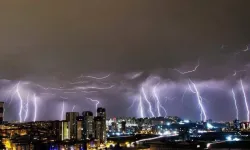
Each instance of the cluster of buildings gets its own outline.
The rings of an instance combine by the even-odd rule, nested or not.
[[[66,112],[66,116],[65,120],[43,121],[16,123],[3,122],[3,110],[4,103],[0,103],[0,149],[18,150],[25,149],[30,149],[43,150],[47,149],[52,150],[63,150],[72,149],[76,150],[99,149],[103,149],[107,147],[113,148],[118,144],[124,147],[128,147],[137,149],[144,144],[148,145],[148,141],[160,139],[162,140],[175,142],[184,141],[228,141],[238,141],[250,137],[249,133],[250,131],[250,122],[240,122],[238,119],[231,122],[215,122],[211,120],[207,120],[206,122],[193,122],[189,120],[184,120],[175,116],[148,118],[122,117],[116,118],[107,118],[105,108],[97,108],[96,115],[89,111],[85,111],[81,114],[78,112]]]
[[[106,125],[106,112],[105,108],[97,108],[96,116],[95,117],[91,111],[85,111],[80,114],[77,112],[66,112],[66,119],[61,121],[57,120],[53,121],[39,121],[33,122],[13,123],[3,122],[3,118],[0,117],[1,120],[0,131],[0,135],[2,143],[4,144],[6,149],[13,149],[11,150],[20,149],[39,149],[43,150],[46,149],[57,150],[76,149],[83,150],[90,149],[94,149],[98,147],[102,146],[107,142]],[[0,115],[1,117],[1,110],[3,110],[3,103],[0,103]]]

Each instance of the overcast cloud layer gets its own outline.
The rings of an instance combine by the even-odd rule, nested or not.
[[[54,1],[46,0],[40,1],[22,0],[0,1],[0,70],[2,99],[7,103],[6,115],[9,120],[20,120],[20,100],[16,93],[19,80],[20,84],[19,90],[23,89],[21,96],[26,98],[29,94],[31,98],[28,108],[33,111],[33,101],[35,93],[39,101],[39,110],[50,109],[57,112],[50,116],[46,113],[51,111],[40,112],[37,119],[60,119],[63,101],[67,102],[67,111],[71,111],[75,104],[75,110],[80,111],[88,109],[95,110],[95,103],[85,98],[100,99],[100,106],[107,107],[110,116],[118,115],[123,116],[127,115],[141,117],[138,107],[138,98],[142,95],[141,87],[146,85],[145,89],[150,97],[150,101],[155,106],[155,98],[151,90],[157,83],[159,87],[159,95],[162,104],[166,109],[169,115],[178,115],[198,120],[200,112],[194,93],[188,90],[184,103],[182,101],[183,94],[190,83],[189,79],[195,82],[204,96],[204,103],[207,107],[208,117],[218,120],[228,120],[236,117],[231,92],[234,87],[241,110],[241,118],[246,119],[246,113],[240,85],[240,79],[244,81],[246,93],[248,93],[250,54],[247,47],[250,42],[250,23],[249,2],[241,0],[201,1],[196,0],[185,1],[181,0],[157,1],[90,1]],[[85,76],[105,77],[110,74],[106,79],[93,79]],[[166,102],[166,96],[175,99]],[[149,109],[145,101],[145,111]],[[195,69],[195,72],[182,74]],[[31,120],[34,116],[30,115],[27,120]],[[149,112],[145,112],[145,116],[150,116]],[[22,110],[21,115],[24,115],[26,110]],[[53,89],[54,88],[64,89],[62,91]],[[102,88],[109,88],[107,91]],[[25,107],[27,105],[23,99]],[[130,107],[134,100],[134,105]]]

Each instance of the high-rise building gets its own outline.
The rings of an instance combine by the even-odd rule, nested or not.
[[[99,107],[98,109],[97,107],[97,116],[104,117],[106,122],[106,112],[105,108],[103,108]]]
[[[84,118],[83,116],[79,116],[76,118],[77,122],[77,140],[80,141],[84,140],[83,136],[84,134],[84,130],[83,132],[84,128],[84,124],[83,126]]]
[[[69,134],[69,126],[68,128],[69,124],[68,121],[64,120],[63,122],[62,120],[62,132],[61,130],[62,136],[62,140],[65,140],[70,139]]]
[[[105,143],[107,139],[106,134],[106,112],[105,108],[103,108],[99,107],[98,109],[97,107],[97,117],[101,118],[102,120],[102,128],[101,128],[103,133],[101,133],[102,137],[102,139],[100,141]]]
[[[94,134],[96,139],[99,140],[100,143],[105,143],[106,139],[105,140],[106,135],[103,135],[107,133],[103,131],[105,130],[103,127],[103,118],[99,116],[96,117],[94,117]]]
[[[50,122],[51,126],[50,127],[50,132],[52,136],[53,136],[55,140],[59,141],[63,140],[63,121],[59,121],[58,120],[54,121],[47,121]]]
[[[66,115],[66,120],[68,123],[68,128],[69,134],[68,134],[70,139],[76,139],[77,137],[77,122],[76,118],[80,115],[79,114],[78,112],[67,112]]]
[[[0,102],[0,124],[2,124],[4,119],[4,102]]]
[[[87,139],[93,138],[94,133],[92,132],[94,132],[93,129],[93,124],[94,122],[93,117],[93,113],[89,111],[84,112],[82,114],[84,119],[83,122],[84,139],[86,140]]]

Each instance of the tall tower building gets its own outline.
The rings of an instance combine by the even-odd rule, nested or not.
[[[66,120],[68,123],[68,131],[69,131],[68,135],[70,139],[76,139],[77,137],[77,122],[76,118],[80,115],[79,114],[78,112],[67,112],[66,115]]]
[[[105,143],[107,139],[106,134],[106,112],[105,108],[100,108],[102,107],[98,108],[97,109],[97,118],[96,116],[94,120],[95,128],[95,138],[99,139],[101,143]]]
[[[105,122],[106,120],[106,112],[105,108],[103,108],[99,107],[98,109],[97,107],[97,116],[99,116],[105,118]]]
[[[83,124],[84,118],[83,116],[79,116],[76,118],[77,122],[77,140],[80,141],[84,140],[83,136],[84,134],[84,130],[83,132],[84,128]]]
[[[105,134],[103,126],[103,118],[99,116],[95,117],[94,118],[94,134],[96,139],[100,141],[100,143],[104,143],[105,141],[105,137],[104,132]]]
[[[87,139],[93,138],[94,133],[93,128],[93,124],[94,122],[93,117],[93,113],[89,111],[86,111],[82,113],[83,117],[83,125],[84,137],[85,141]]]
[[[2,124],[4,120],[4,102],[0,102],[0,124]]]

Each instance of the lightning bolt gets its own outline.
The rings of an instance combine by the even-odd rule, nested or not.
[[[96,87],[92,86],[84,87],[76,87],[76,89],[84,90],[91,89],[101,90],[105,90],[113,88],[115,85],[112,85],[108,87]]]
[[[232,93],[234,101],[236,112],[236,119],[238,120],[239,119],[239,115],[238,110],[237,102],[234,90],[233,89],[232,87]]]
[[[76,84],[84,84],[90,82],[88,81],[81,81],[77,82],[70,82],[68,83],[73,85]]]
[[[87,94],[92,93],[96,93],[98,91],[80,91]]]
[[[246,49],[245,49],[241,51],[245,51],[244,52],[249,50],[248,45],[246,45]]]
[[[248,70],[240,70],[236,71],[235,69],[233,76],[236,76],[238,72],[244,72]]]
[[[156,107],[157,105],[158,117],[162,116],[161,115],[160,110],[160,101],[158,96],[156,92],[157,84],[153,89],[153,94],[156,100],[157,103]]]
[[[183,72],[175,68],[174,70],[180,73],[181,74],[186,74],[190,73],[195,72],[200,65],[199,63],[199,59],[198,58],[198,62],[194,69],[192,70],[187,71]]]
[[[144,73],[142,72],[137,72],[139,73],[135,73],[130,79],[135,79],[139,77]]]
[[[137,99],[134,99],[131,105],[129,105],[131,106],[127,108],[129,109],[133,107],[136,100]]]
[[[69,94],[75,94],[77,92],[64,92],[62,93]]]
[[[144,118],[144,113],[143,109],[142,98],[140,94],[139,101],[139,106],[140,114],[141,118]]]
[[[90,78],[98,80],[100,80],[108,78],[111,74],[109,74],[107,75],[102,77],[88,76],[82,76],[82,75],[79,77],[77,78]]]
[[[165,115],[164,117],[168,116],[167,115],[167,112],[165,108],[161,105],[160,104],[160,108],[164,111]]]
[[[149,107],[149,112],[150,112],[152,117],[156,117],[155,116],[152,110],[152,106],[148,99],[146,95],[143,87],[141,88],[145,101],[148,103]]]
[[[242,79],[240,79],[241,86],[244,98],[245,105],[247,113],[247,120],[249,123],[249,109],[247,99],[245,92],[244,86],[242,82]]]
[[[13,92],[16,88],[18,84],[18,83],[12,87],[11,90],[9,90],[8,94],[6,96],[6,101],[8,101],[9,100],[9,96],[10,97],[10,101],[8,105],[9,107],[13,99],[13,97],[16,93],[17,92]]]
[[[64,106],[65,108],[64,104],[65,106],[64,101],[63,99],[62,106],[61,119],[62,120],[63,120],[64,112],[64,108],[65,110]]]
[[[96,102],[95,107],[96,105],[96,111],[100,102],[98,101],[100,100],[95,100],[90,98],[85,98],[93,102]]]
[[[22,122],[23,121],[22,118],[23,104],[23,100],[21,96],[19,90],[19,88],[20,80],[17,85],[16,92],[20,101],[20,105],[19,116],[19,122]]]
[[[181,100],[183,104],[184,97],[188,88],[186,88],[183,94]],[[191,87],[190,86],[190,88],[191,88]]]
[[[33,121],[35,122],[37,118],[37,98],[35,92],[33,96],[34,98],[34,116]]]
[[[72,112],[74,112],[75,106],[75,104],[72,109]]]
[[[29,94],[28,92],[26,103],[26,110],[25,114],[24,121],[25,122],[28,116],[29,108]]]
[[[193,81],[189,79],[190,83],[193,85],[194,91],[196,95],[199,106],[201,110],[201,119],[202,121],[206,121],[207,119],[206,113],[204,107],[202,103],[202,99],[198,90],[194,82],[191,82]],[[202,114],[204,116],[204,120],[202,120]]]

